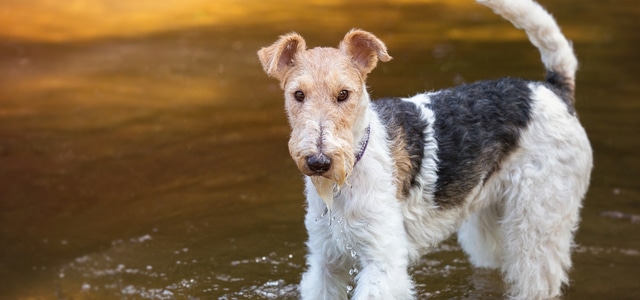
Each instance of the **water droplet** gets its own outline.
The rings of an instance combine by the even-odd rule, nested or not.
[[[136,241],[140,243],[142,243],[149,240],[152,240],[152,238],[149,234],[145,234],[147,235],[144,235],[135,239],[132,239],[132,241]]]
[[[172,292],[168,290],[163,290],[161,294],[163,296],[168,297],[172,297],[174,296],[173,292]]]
[[[351,252],[350,253],[352,258],[355,258],[357,254],[355,250],[351,250]]]
[[[190,282],[185,279],[184,278],[181,282],[181,285],[184,287],[189,288],[191,286]]]

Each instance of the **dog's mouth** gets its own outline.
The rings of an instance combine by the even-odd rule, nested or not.
[[[333,180],[333,176],[332,176],[331,172],[327,171],[328,172],[321,173],[309,171],[304,171],[303,174],[310,177],[322,177],[331,180]]]

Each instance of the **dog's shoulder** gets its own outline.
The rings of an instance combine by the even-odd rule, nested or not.
[[[406,196],[411,188],[417,185],[416,179],[421,170],[422,161],[424,157],[425,139],[425,131],[430,122],[421,114],[421,108],[411,102],[404,101],[399,98],[383,98],[372,102],[373,109],[376,111],[380,120],[385,126],[390,143],[389,142],[390,151],[392,155],[396,166],[400,197]]]

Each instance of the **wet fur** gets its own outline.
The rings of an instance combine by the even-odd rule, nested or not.
[[[383,42],[368,32],[352,29],[337,48],[307,48],[304,39],[293,32],[257,52],[266,73],[279,80],[285,94],[285,107],[292,129],[289,145],[290,154],[305,177],[307,204],[305,224],[309,234],[307,266],[300,285],[302,299],[347,299],[347,286],[352,278],[357,284],[350,296],[354,299],[411,299],[416,296],[407,267],[457,231],[459,241],[474,266],[500,269],[508,286],[507,296],[514,299],[545,299],[560,296],[562,284],[567,284],[573,235],[577,227],[582,199],[587,189],[592,165],[592,153],[585,131],[579,123],[574,108],[574,81],[577,61],[569,44],[550,15],[536,3],[529,0],[478,0],[525,31],[534,45],[540,50],[547,73],[546,81],[540,82],[509,78],[474,83],[406,98],[393,98],[370,101],[364,80],[378,62],[391,60]],[[314,174],[307,164],[306,157],[320,154],[331,158],[331,168],[323,174]],[[335,184],[331,212],[317,191],[319,177],[323,183]],[[353,155],[362,143],[365,132],[369,132],[366,150],[357,164]],[[337,101],[337,95],[343,90],[350,92],[347,101]],[[305,93],[304,101],[295,100],[297,90]]]

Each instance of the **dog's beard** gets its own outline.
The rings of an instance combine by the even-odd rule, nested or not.
[[[317,192],[320,197],[324,202],[329,210],[331,210],[334,198],[334,188],[335,184],[333,180],[324,177],[318,176],[311,176],[310,178]]]
[[[353,155],[336,154],[331,157],[333,162],[330,170],[326,174],[310,176],[311,182],[316,189],[316,191],[322,200],[327,205],[327,209],[331,210],[333,203],[334,194],[341,186],[345,184],[353,167],[353,162],[354,158]]]
[[[333,161],[332,170],[321,176],[310,176],[311,180],[319,196],[324,202],[329,210],[331,210],[334,198],[334,194],[347,180],[348,176],[352,170],[354,158],[353,155],[344,154],[333,155]]]
[[[342,186],[346,181],[353,168],[355,158],[353,154],[349,153],[341,152],[330,154],[332,161],[332,168],[323,176],[332,181],[339,186]]]

